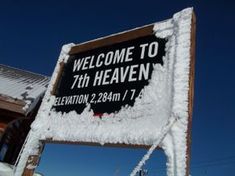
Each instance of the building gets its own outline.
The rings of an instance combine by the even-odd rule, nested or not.
[[[30,125],[34,119],[36,115],[42,99],[46,89],[49,82],[49,77],[18,69],[3,65],[0,64],[0,161],[4,161],[13,164],[15,161],[26,137],[30,128]]]

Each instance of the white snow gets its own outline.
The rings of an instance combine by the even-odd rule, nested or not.
[[[62,114],[51,110],[47,116],[48,112],[46,109],[47,114],[41,112],[33,124],[32,129],[36,131],[38,130],[43,134],[40,139],[52,138],[53,140],[66,141],[64,140],[71,141],[94,142],[102,144],[109,143],[141,144],[152,145],[159,134],[162,127],[167,123],[170,116],[170,100],[171,94],[169,84],[169,72],[168,68],[169,66],[167,58],[164,58],[164,67],[156,65],[154,69],[153,78],[150,82],[149,86],[146,86],[143,92],[143,96],[141,98],[137,98],[134,107],[124,107],[116,114],[111,114],[106,117],[105,114],[102,119],[94,118],[93,112],[87,107],[82,114],[79,115],[74,111]],[[44,108],[50,107],[54,102],[55,97],[50,95],[50,103]],[[60,129],[62,125],[64,128]]]
[[[33,123],[25,147],[15,171],[15,176],[21,176],[27,160],[28,156],[38,153],[40,146],[39,140],[51,139],[58,141],[96,142],[102,145],[106,143],[118,143],[144,145],[153,145],[150,150],[133,172],[132,175],[137,172],[150,156],[153,151],[160,143],[168,157],[167,172],[169,176],[185,176],[186,146],[186,136],[188,112],[188,89],[189,73],[190,51],[190,37],[192,9],[188,8],[174,15],[172,19],[155,24],[154,29],[156,36],[162,38],[168,38],[166,49],[166,55],[163,59],[164,65],[155,65],[152,77],[148,86],[145,86],[142,96],[137,98],[133,107],[123,107],[118,113],[109,115],[108,117],[104,116],[102,119],[94,117],[93,112],[88,105],[80,116],[74,111],[67,113],[59,113],[51,110],[52,105],[54,104],[55,98],[51,93],[54,84],[62,62],[67,62],[69,51],[73,44],[68,45],[63,48],[42,104],[37,115],[36,119]]]
[[[4,163],[0,162],[0,176],[12,176],[13,174],[13,166],[6,163]]]
[[[6,163],[0,162],[0,176],[13,176],[14,172],[13,174],[14,168],[14,166]],[[41,174],[36,173],[32,176],[41,176]]]
[[[173,57],[175,58],[174,71],[174,86],[173,102],[172,111],[177,119],[176,123],[174,124],[169,132],[162,142],[161,145],[164,150],[166,154],[168,159],[167,168],[167,176],[182,176],[186,175],[186,152],[187,148],[186,143],[186,136],[188,121],[188,102],[189,80],[190,61],[191,29],[191,25],[193,9],[191,8],[187,8],[178,13],[173,16],[174,31],[172,37],[171,36],[172,42],[175,47],[175,51]]]
[[[69,55],[68,54],[72,47],[76,45],[73,43],[69,43],[71,44],[67,44],[63,46],[61,51],[60,56],[58,61],[61,62],[67,63],[67,61],[69,57]]]
[[[142,159],[134,169],[131,173],[130,176],[136,176],[136,175],[140,170],[146,162],[150,157],[151,155],[154,151],[159,145],[159,144],[167,134],[172,127],[175,123],[177,118],[172,118],[168,121],[170,122],[165,126],[164,127],[161,131],[161,135],[158,138],[150,148],[147,153],[146,153]]]
[[[173,84],[173,92],[172,114],[175,119],[175,122],[171,124],[170,128],[166,131],[162,131],[161,135],[166,138],[158,138],[154,144],[132,172],[130,176],[134,176],[141,168],[161,141],[163,139],[162,143],[160,145],[164,150],[167,156],[168,161],[167,164],[167,176],[186,176],[186,152],[187,148],[186,141],[186,136],[188,121],[188,102],[189,80],[190,51],[191,29],[191,24],[193,8],[188,8],[174,15],[172,19],[165,21],[161,23],[156,23],[154,29],[156,36],[162,38],[169,37],[169,58],[174,59]]]

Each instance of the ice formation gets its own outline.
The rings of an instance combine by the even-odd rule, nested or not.
[[[159,144],[164,150],[167,156],[168,161],[167,164],[167,176],[186,176],[186,157],[187,143],[186,139],[188,123],[188,102],[189,80],[190,61],[191,33],[191,25],[193,12],[193,8],[187,8],[178,13],[175,14],[172,19],[165,21],[161,23],[156,23],[154,29],[157,37],[169,37],[170,48],[169,51],[169,57],[174,59],[173,84],[172,111],[173,118],[175,118],[175,122],[170,125],[167,132],[163,130],[161,134],[165,136],[162,141],[156,140],[154,145],[150,148],[149,152],[145,155],[131,174],[131,176],[135,175],[149,157],[151,153]]]

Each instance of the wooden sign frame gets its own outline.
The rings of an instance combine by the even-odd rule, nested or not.
[[[189,84],[188,95],[188,120],[186,140],[187,149],[186,154],[186,175],[189,176],[190,154],[191,139],[192,117],[193,108],[194,86],[194,75],[195,69],[194,71],[195,63],[195,41],[196,21],[196,17],[193,11],[191,22],[191,31],[190,62],[189,79],[188,86]],[[68,54],[72,54],[93,49],[104,46],[111,45],[111,44],[126,41],[140,37],[145,36],[152,35],[153,33],[154,23],[146,26],[139,28],[134,29],[127,32],[118,34],[95,40],[84,43],[72,47]],[[24,169],[23,176],[32,176],[34,172],[35,167],[29,167],[32,166],[37,166],[40,160],[40,157],[43,151],[45,143],[74,144],[84,145],[97,146],[102,146],[98,143],[88,142],[82,142],[60,141],[56,141],[51,139],[48,139],[40,141],[40,146],[37,154],[29,156],[28,160]],[[64,67],[64,63],[60,63],[57,78],[50,93],[51,95],[55,95],[56,89],[60,78],[63,72]],[[125,147],[144,148],[148,148],[151,146],[141,145],[135,145],[117,144],[107,143],[103,146]]]

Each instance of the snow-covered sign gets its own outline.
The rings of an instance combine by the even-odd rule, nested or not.
[[[188,166],[191,116],[192,111],[193,81],[194,40],[195,20],[192,7],[177,13],[170,19],[91,41],[76,45],[70,44],[63,46],[62,50],[53,74],[52,78],[36,119],[31,126],[32,130],[29,135],[15,173],[21,175],[26,164],[26,171],[34,169],[36,160],[31,157],[39,154],[43,145],[42,141],[85,143],[133,146],[152,146],[148,153],[143,159],[131,175],[134,175],[156,147],[159,146],[163,148],[168,157],[168,175],[186,175]]]
[[[139,36],[138,30],[130,32],[126,32],[125,35],[129,35],[121,41],[120,38],[124,34],[113,36],[112,38],[112,42],[104,46],[92,48],[97,41],[86,43],[87,47],[88,48],[81,50],[79,45],[75,46],[70,49],[75,51],[68,53],[69,57],[62,69],[62,74],[59,79],[55,89],[55,101],[52,108],[57,112],[65,112],[67,113],[74,110],[80,115],[89,104],[92,111],[98,116],[103,117],[105,112],[107,116],[112,113],[117,114],[123,107],[133,107],[137,98],[143,95],[144,88],[148,86],[152,77],[154,67],[165,67],[163,60],[166,55],[166,47],[167,39],[156,37],[153,33],[147,34],[144,36]],[[98,40],[99,41],[104,41],[108,39],[106,38]],[[136,34],[138,35],[133,38],[132,33]],[[146,27],[147,30],[150,27]]]

